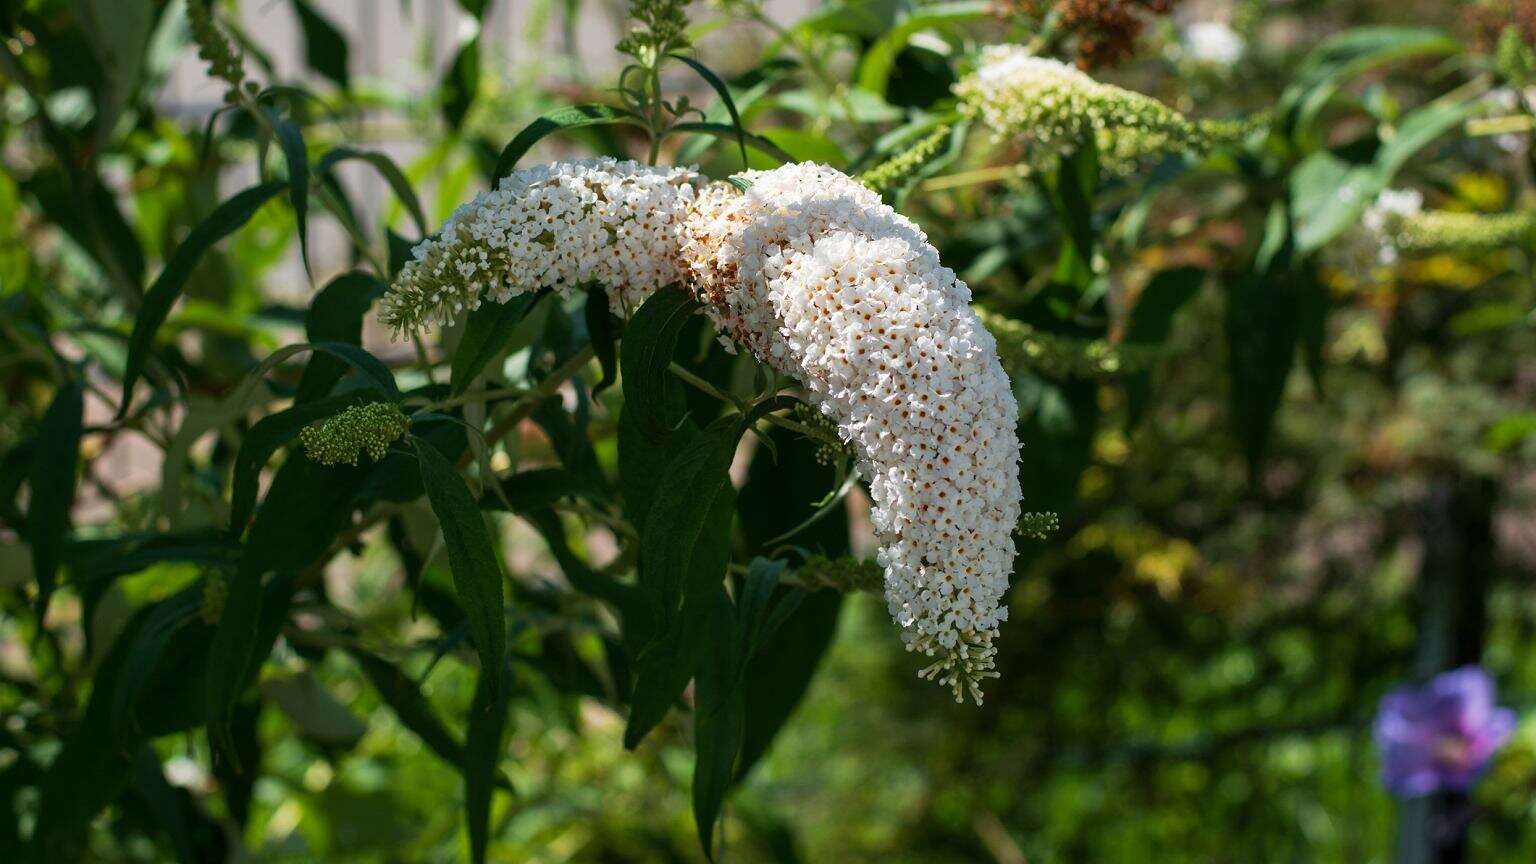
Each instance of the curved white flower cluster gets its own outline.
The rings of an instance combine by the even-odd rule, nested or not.
[[[936,658],[922,673],[980,701],[979,680],[994,676],[992,641],[1008,610],[1002,605],[1015,553],[1011,532],[1019,517],[1017,407],[992,338],[969,307],[970,289],[942,264],[922,231],[853,179],[824,165],[802,164],[743,175],[750,185],[744,193],[723,184],[704,189],[685,222],[682,254],[695,290],[722,328],[773,367],[800,380],[823,413],[837,422],[841,436],[856,448],[860,471],[869,477],[888,606],[908,648]]]
[[[386,299],[383,319],[399,331],[421,322],[442,322],[488,298],[500,300],[545,286],[565,291],[589,279],[609,285],[616,312],[625,313],[661,285],[680,281],[695,293],[724,332],[778,371],[796,377],[858,455],[859,468],[870,480],[886,598],[908,648],[935,658],[922,673],[980,701],[979,681],[993,676],[994,639],[1007,612],[1003,604],[1015,553],[1012,531],[1019,518],[1017,408],[993,338],[969,307],[970,291],[940,260],[922,231],[853,179],[826,166],[803,164],[744,174],[747,190],[720,183],[696,192],[692,172],[601,160],[526,169],[457,212],[438,240],[422,244]]]
[[[552,287],[564,295],[592,281],[609,287],[609,301],[616,314],[625,314],[658,287],[678,282],[681,274],[668,250],[675,248],[676,225],[693,200],[696,175],[691,169],[648,166],[606,157],[522,168],[502,180],[497,189],[481,194],[455,211],[437,237],[419,243],[381,305],[380,321],[400,333],[421,325],[447,324],[488,298],[502,303],[518,295]]]

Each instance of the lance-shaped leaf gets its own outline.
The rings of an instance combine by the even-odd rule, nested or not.
[[[499,674],[506,664],[506,642],[502,568],[494,549],[484,519],[469,490],[450,462],[430,444],[412,435],[410,441],[415,450],[423,484],[442,531],[457,594],[466,612],[483,671],[490,676],[486,681],[487,686],[500,687]]]
[[[351,271],[333,278],[314,297],[305,318],[306,337],[310,343],[332,342],[360,346],[362,321],[374,301],[387,290],[387,286],[374,275],[361,271]],[[344,361],[321,352],[310,358],[300,379],[295,402],[313,401],[326,395],[345,373],[346,365]]]
[[[302,132],[296,124],[289,120],[276,120],[274,124],[279,145],[283,153],[288,172],[289,200],[294,212],[300,244],[301,260],[307,274],[310,270],[307,228],[308,211],[309,169],[306,147]]]
[[[234,704],[264,660],[271,643],[261,636],[261,622],[265,616],[264,577],[272,571],[294,573],[322,557],[339,531],[350,522],[353,498],[369,472],[353,466],[322,467],[295,451],[277,473],[251,527],[244,555],[230,586],[208,653],[205,703],[210,741],[225,757],[237,759],[228,728]]]
[[[204,220],[197,225],[176,250],[145,296],[131,333],[123,383],[123,396],[118,417],[126,416],[131,404],[133,388],[141,375],[159,329],[175,301],[179,298],[192,271],[211,247],[246,223],[262,205],[289,186],[285,181],[272,181],[248,188],[222,203]]]
[[[617,379],[617,355],[615,346],[618,336],[617,320],[609,308],[607,294],[603,286],[594,285],[589,290],[584,312],[588,336],[601,370],[601,379],[591,390],[594,399]]]
[[[485,861],[489,838],[489,818],[509,705],[505,670],[499,666],[481,668],[471,708],[463,767],[465,782],[465,807],[470,839],[471,861],[480,864]]]
[[[498,158],[492,178],[493,184],[513,172],[517,163],[536,143],[549,135],[562,130],[592,126],[622,124],[645,126],[642,118],[630,111],[600,104],[581,104],[558,109],[541,116],[519,132],[503,149]]]
[[[61,385],[43,418],[32,454],[32,463],[29,477],[30,499],[27,522],[27,535],[32,549],[33,567],[38,587],[38,609],[44,613],[54,586],[70,524],[70,517],[79,469],[79,447],[82,434],[83,392],[79,384],[71,380]]]
[[[692,802],[698,836],[706,856],[714,861],[714,831],[725,795],[731,784],[741,745],[745,706],[741,684],[742,661],[740,628],[736,609],[721,587],[717,592],[711,616],[709,645],[698,667],[695,690],[694,729],[696,760],[692,784]]]
[[[675,53],[668,55],[684,63],[698,73],[720,97],[728,112],[733,126],[736,131],[741,160],[745,166],[747,160],[745,130],[737,106],[727,85],[711,70],[705,65],[694,59],[682,54]]]
[[[639,431],[648,437],[659,439],[667,435],[673,424],[669,421],[667,387],[669,380],[668,370],[682,329],[690,316],[702,306],[687,292],[675,286],[654,293],[634,315],[626,328],[620,358],[620,365],[625,403],[624,414],[634,420]]]
[[[349,48],[345,38],[330,21],[313,8],[309,0],[291,0],[294,11],[299,21],[303,38],[306,65],[345,90],[349,85]]]
[[[468,314],[464,331],[452,356],[450,377],[452,393],[456,395],[464,392],[484,369],[506,346],[537,300],[531,293],[513,297],[505,303],[487,302]]]
[[[1249,269],[1233,282],[1227,306],[1227,321],[1231,375],[1230,405],[1234,428],[1247,458],[1251,475],[1256,475],[1294,361],[1301,324],[1301,307],[1298,296],[1299,277],[1294,258],[1295,242],[1287,207],[1277,202],[1268,215],[1263,240]]]
[[[317,173],[324,174],[340,163],[351,160],[363,161],[375,168],[390,186],[417,226],[419,235],[424,237],[429,233],[423,209],[410,181],[394,161],[385,153],[373,151],[365,151],[343,146],[328,151],[320,160],[317,167]]]

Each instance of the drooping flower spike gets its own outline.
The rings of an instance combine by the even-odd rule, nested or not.
[[[923,674],[980,701],[980,681],[992,676],[994,648],[1015,551],[1012,533],[1019,518],[1017,408],[993,339],[969,307],[970,290],[942,265],[922,231],[853,179],[825,166],[802,164],[743,175],[746,191],[727,183],[696,190],[693,172],[607,159],[527,168],[457,212],[438,238],[419,246],[384,302],[383,320],[399,331],[448,320],[488,299],[500,301],[541,288],[569,291],[589,280],[607,284],[616,314],[625,314],[660,286],[678,281],[693,290],[725,335],[777,370],[801,380],[815,405],[834,423],[870,484],[887,604],[908,648],[934,658]]]
[[[1121,169],[1144,157],[1177,152],[1203,152],[1241,140],[1255,125],[1239,121],[1194,121],[1149,96],[1097,81],[1078,69],[1056,60],[1032,55],[1020,45],[994,45],[983,48],[976,70],[962,78],[954,87],[962,112],[983,122],[997,138],[1024,141],[1035,160],[1068,153],[1091,141],[1097,146],[1106,164]]]

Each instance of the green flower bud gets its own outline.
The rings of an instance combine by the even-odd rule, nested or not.
[[[357,464],[361,454],[365,453],[375,461],[383,459],[391,443],[404,435],[409,426],[409,419],[394,403],[374,402],[351,407],[332,417],[305,427],[299,435],[307,456],[313,461],[324,465]]]
[[[1491,214],[1445,211],[1428,211],[1400,218],[1392,237],[1397,248],[1405,253],[1455,250],[1470,251],[1484,251],[1504,246],[1530,242],[1536,229],[1536,214],[1525,212]]]
[[[1027,369],[1055,378],[1089,378],[1135,372],[1149,368],[1156,358],[1156,350],[1148,346],[1115,344],[1103,339],[1082,339],[1041,331],[1030,325],[980,307],[973,307],[984,324],[997,340],[999,357],[1011,375],[1018,370]]]
[[[884,569],[874,560],[863,560],[850,557],[829,558],[817,555],[810,558],[794,571],[794,581],[809,590],[828,589],[844,593],[864,592],[877,593],[883,591]]]
[[[861,183],[873,190],[882,194],[901,188],[941,153],[952,129],[946,124],[937,127],[927,135],[919,139],[905,150],[864,172],[857,178]]]

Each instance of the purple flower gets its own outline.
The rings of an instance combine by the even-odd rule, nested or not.
[[[1373,730],[1382,752],[1384,785],[1393,793],[1406,797],[1416,797],[1440,791],[1465,791],[1473,784],[1496,751],[1511,737],[1517,719],[1511,710],[1495,706],[1496,688],[1492,678],[1480,667],[1472,665],[1438,675],[1422,686],[1407,685],[1394,690],[1383,697]]]

